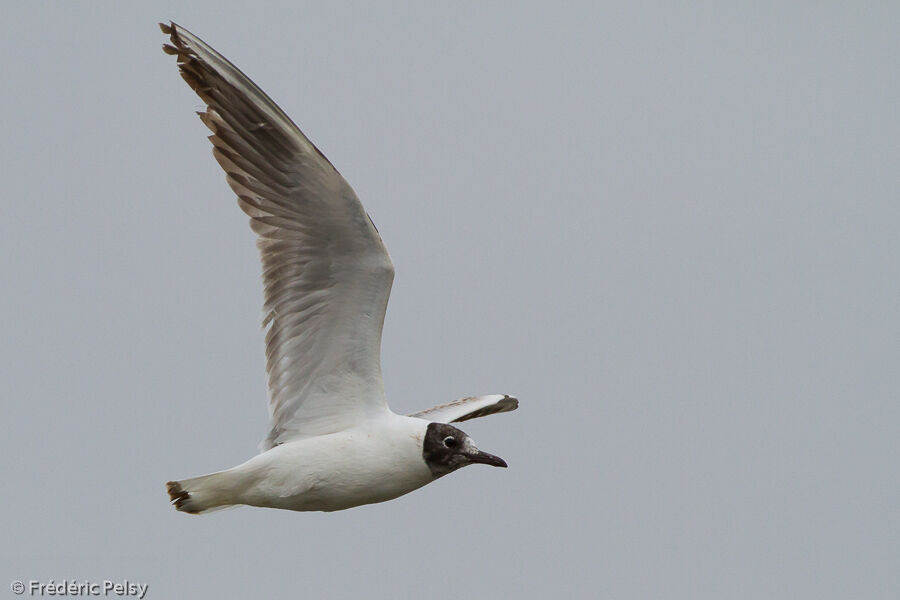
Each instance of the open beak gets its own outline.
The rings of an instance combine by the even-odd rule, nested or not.
[[[507,463],[499,457],[479,450],[479,451],[468,455],[469,461],[472,463],[481,463],[497,467],[501,467],[505,468],[508,467]]]

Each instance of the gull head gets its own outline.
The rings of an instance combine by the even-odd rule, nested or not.
[[[479,463],[499,467],[507,467],[507,463],[501,458],[478,449],[471,438],[467,434],[455,427],[443,423],[431,422],[427,427],[423,443],[423,458],[436,479],[469,464]]]

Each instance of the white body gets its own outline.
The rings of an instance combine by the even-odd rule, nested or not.
[[[207,106],[199,115],[212,134],[213,153],[256,233],[263,269],[266,363],[271,429],[261,445],[263,453],[228,471],[167,483],[170,499],[179,511],[198,513],[238,504],[306,511],[333,511],[396,498],[435,480],[434,472],[445,473],[462,465],[446,455],[457,446],[469,454],[467,459],[505,467],[503,460],[481,452],[468,439],[447,437],[452,443],[440,459],[433,452],[442,442],[428,437],[430,463],[425,460],[423,443],[431,423],[448,423],[516,409],[517,401],[509,396],[468,397],[406,417],[391,412],[385,399],[380,364],[380,343],[385,312],[394,275],[393,264],[377,230],[350,185],[293,122],[266,94],[226,59],[200,39],[174,24],[160,26],[170,39],[163,51],[176,56],[182,76]]]
[[[386,413],[384,417],[368,422],[364,426],[330,434],[283,443],[229,470],[179,482],[191,496],[188,507],[193,511],[202,512],[237,504],[302,511],[333,511],[393,499],[419,488],[432,481],[434,477],[422,457],[424,433],[429,422],[422,419]]]

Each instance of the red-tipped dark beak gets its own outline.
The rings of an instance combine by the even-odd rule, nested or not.
[[[508,467],[507,463],[499,457],[482,451],[467,455],[471,463],[481,463],[497,467],[501,467],[505,468]]]

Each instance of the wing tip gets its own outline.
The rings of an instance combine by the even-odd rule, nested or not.
[[[502,412],[512,411],[517,409],[519,405],[519,400],[517,397],[510,395],[504,395],[502,399],[497,404],[504,407]]]
[[[179,57],[179,62],[183,61],[187,55],[188,51],[180,34],[180,27],[171,20],[168,25],[162,22],[157,23],[161,32],[169,37],[169,43],[164,43],[162,46],[163,51],[169,55],[174,55]]]

